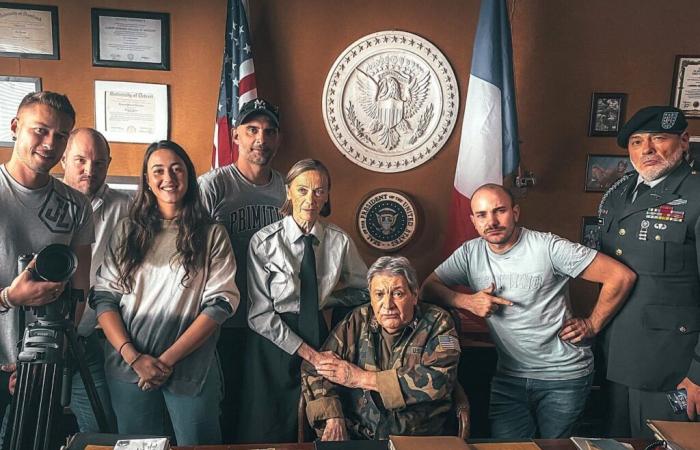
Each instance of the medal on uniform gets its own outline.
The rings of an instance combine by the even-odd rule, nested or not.
[[[651,223],[647,220],[642,220],[641,225],[641,227],[638,235],[638,239],[644,241],[648,240],[647,234],[648,236],[648,229]]]
[[[678,222],[683,222],[685,213],[685,211],[674,210],[673,205],[669,204],[664,204],[659,207],[655,208],[648,208],[646,212],[646,218],[649,219]]]

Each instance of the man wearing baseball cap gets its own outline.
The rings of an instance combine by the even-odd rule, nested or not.
[[[647,419],[682,421],[696,420],[700,409],[700,282],[698,263],[700,257],[700,175],[686,161],[689,144],[686,118],[681,110],[668,106],[650,106],[641,109],[621,128],[617,140],[619,146],[627,149],[635,171],[626,174],[605,193],[599,208],[599,224],[602,235],[602,251],[626,264],[638,274],[637,282],[628,299],[607,328],[604,343],[610,392],[611,436],[652,436],[645,424]],[[687,392],[687,408],[675,413],[667,393],[681,389]]]
[[[232,139],[238,146],[239,157],[234,164],[216,169],[202,175],[199,180],[203,204],[213,219],[227,228],[237,263],[236,284],[241,293],[241,302],[234,316],[223,324],[218,344],[218,351],[224,375],[225,396],[222,405],[222,429],[224,443],[235,443],[233,434],[239,415],[243,408],[239,401],[243,378],[243,370],[246,366],[245,348],[248,329],[247,322],[247,254],[249,241],[255,232],[281,218],[279,210],[286,198],[283,176],[270,166],[280,144],[279,119],[279,108],[263,99],[258,98],[243,104],[232,130]]]

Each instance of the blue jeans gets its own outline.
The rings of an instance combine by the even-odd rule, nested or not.
[[[593,377],[592,373],[583,377],[567,380],[540,380],[528,378],[521,378],[496,374],[492,380],[491,389],[489,417],[491,424],[492,437],[499,439],[518,439],[539,437],[545,439],[566,438],[570,437],[576,422],[583,412],[590,389]]]
[[[105,340],[95,331],[89,336],[81,338],[85,352],[85,357],[88,368],[92,377],[108,423],[112,432],[116,432],[116,423],[104,371],[104,350]],[[100,432],[96,419],[93,412],[79,371],[76,371],[73,376],[70,408],[74,414],[81,432]]]
[[[178,446],[208,445],[221,444],[221,430],[219,420],[219,404],[223,397],[219,362],[214,358],[201,392],[195,396],[178,395],[170,392],[166,389],[160,389],[144,392],[136,384],[122,381],[106,376],[118,425],[119,434],[135,434],[166,435],[166,413],[170,418]]]

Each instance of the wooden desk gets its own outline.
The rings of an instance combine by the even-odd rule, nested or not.
[[[264,444],[217,446],[176,447],[177,450],[246,450],[263,449],[286,450],[314,450],[314,443],[305,443],[301,444],[293,443],[291,444]],[[535,439],[534,442],[539,446],[541,450],[576,450],[575,446],[569,439],[555,439],[551,440]],[[652,441],[645,439],[620,439],[618,440],[632,444],[635,450],[643,450]],[[507,445],[507,443],[502,444]]]

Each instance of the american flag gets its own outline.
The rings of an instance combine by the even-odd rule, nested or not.
[[[231,127],[237,116],[241,105],[258,97],[249,27],[246,11],[247,7],[245,0],[228,0],[227,11],[225,46],[222,68],[219,99],[214,134],[214,142],[212,156],[212,168],[228,165],[236,161],[238,154],[237,145],[231,141]]]

